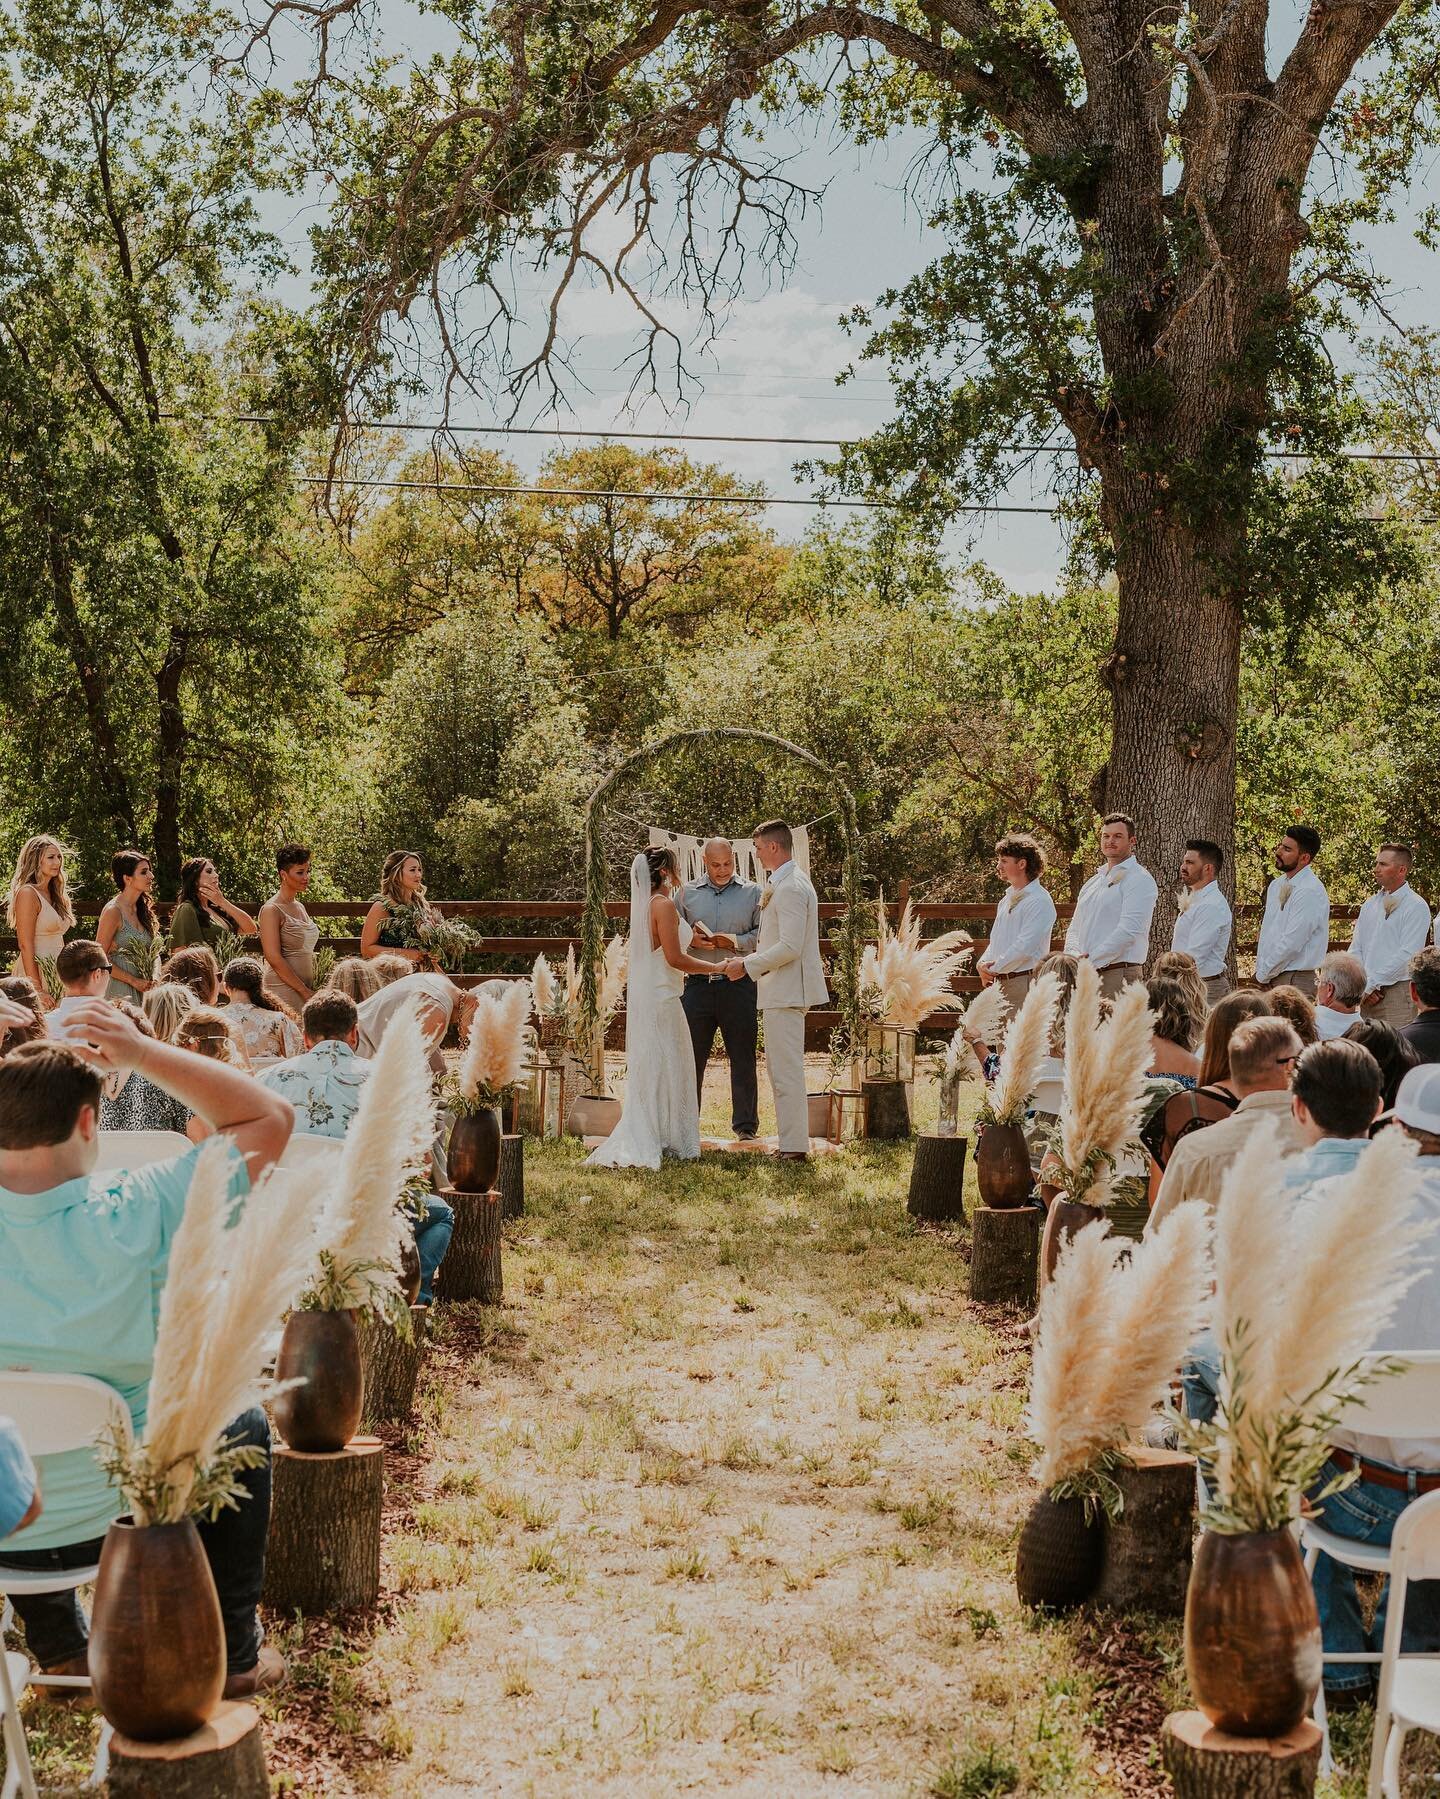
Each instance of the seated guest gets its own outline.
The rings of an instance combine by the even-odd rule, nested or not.
[[[1401,1028],[1400,1034],[1417,1053],[1422,1063],[1440,1063],[1440,948],[1428,948],[1417,952],[1408,965],[1410,992],[1416,1008],[1415,1020]]]
[[[36,1022],[36,1015],[33,1010],[0,992],[0,1057],[5,1054],[12,1034],[18,1032],[22,1034],[22,1040],[31,1041],[30,1033]],[[42,1024],[40,1034],[44,1034]],[[19,1047],[17,1043],[10,1047]]]
[[[24,1043],[44,1039],[48,1035],[43,1004],[35,988],[27,978],[22,976],[10,976],[0,979],[0,998],[7,1002],[7,1015],[12,1021],[0,1031],[0,1055],[8,1055]],[[24,1015],[23,1021],[16,1016],[17,1010]]]
[[[1183,989],[1174,978],[1155,976],[1146,985],[1153,1020],[1149,1074],[1168,1077],[1192,1089],[1198,1084],[1199,1061],[1195,1051],[1195,1024]]]
[[[257,1078],[294,1106],[297,1130],[311,1134],[343,1139],[359,1106],[361,1094],[372,1064],[357,1054],[358,1022],[355,1004],[344,994],[321,989],[307,1002],[302,1015],[305,1053],[264,1070]],[[415,1219],[414,1233],[421,1266],[420,1304],[433,1303],[433,1280],[453,1231],[453,1208],[427,1194],[424,1212]]]
[[[1156,1168],[1163,1174],[1177,1143],[1188,1134],[1232,1115],[1240,1101],[1230,1076],[1229,1050],[1234,1031],[1248,1019],[1271,1014],[1268,997],[1252,990],[1241,990],[1227,994],[1217,1001],[1206,1019],[1199,1058],[1198,1084],[1195,1090],[1173,1094],[1147,1119],[1140,1137]]]
[[[0,1540],[32,1524],[41,1513],[42,1503],[37,1473],[13,1419],[0,1416]]]
[[[1192,1022],[1192,1042],[1198,1045],[1201,1041],[1212,1004],[1208,994],[1209,984],[1201,977],[1196,959],[1187,952],[1171,950],[1160,954],[1154,961],[1152,972],[1154,978],[1168,977],[1176,981],[1181,987]],[[1217,1001],[1225,994],[1219,993],[1215,996]]]
[[[136,1069],[229,1138],[237,1198],[281,1155],[293,1118],[286,1102],[227,1066],[144,1037],[117,1007],[101,1002],[76,1015],[77,1037],[69,1043],[31,1043],[0,1064],[0,1365],[95,1377],[117,1388],[139,1435],[145,1423],[158,1311],[171,1243],[183,1215],[198,1150],[150,1166],[95,1173],[101,1081],[106,1073]],[[275,1651],[263,1652],[258,1614],[270,1504],[269,1456],[262,1466],[240,1473],[241,1503],[198,1525],[220,1600],[228,1658],[226,1697],[242,1698],[275,1685],[285,1666]],[[88,1449],[42,1459],[45,1511],[24,1532],[0,1545],[0,1563],[31,1573],[93,1564],[120,1502]],[[11,1595],[32,1655],[48,1673],[85,1673],[87,1625],[74,1593]],[[268,1450],[269,1434],[262,1410],[235,1419],[229,1438]]]
[[[1332,952],[1324,958],[1317,972],[1317,985],[1314,1014],[1318,1040],[1325,1041],[1342,1036],[1356,1020],[1365,991],[1366,967],[1357,957],[1345,952]]]
[[[167,982],[154,985],[144,995],[143,1008],[157,1039],[162,1042],[172,1042],[181,1022],[200,1003],[188,987]]]
[[[1338,1535],[1377,1545],[1389,1545],[1396,1520],[1415,1496],[1440,1489],[1440,1436],[1410,1439],[1370,1438],[1338,1427],[1332,1435],[1332,1455],[1320,1472],[1313,1495],[1318,1523]],[[1406,1074],[1394,1105],[1397,1125],[1417,1141],[1426,1176],[1414,1203],[1415,1214],[1427,1221],[1432,1241],[1440,1230],[1440,1068],[1424,1064]],[[1379,1652],[1385,1635],[1387,1586],[1367,1631],[1352,1571],[1321,1553],[1312,1577],[1326,1653]],[[1440,1351],[1440,1262],[1426,1257],[1421,1274],[1400,1299],[1393,1318],[1371,1347],[1373,1352],[1403,1358],[1408,1351]],[[1409,1584],[1401,1646],[1402,1654],[1440,1652],[1440,1580]],[[1332,1709],[1346,1708],[1371,1698],[1375,1664],[1327,1662],[1324,1668],[1325,1699]],[[1340,1493],[1318,1500],[1325,1486],[1358,1468],[1360,1479]],[[1307,1195],[1305,1206],[1324,1205],[1324,1187]]]
[[[303,1046],[302,1033],[291,1012],[265,990],[263,964],[254,957],[240,957],[227,962],[222,975],[222,984],[228,1000],[225,1010],[226,1019],[241,1040],[251,1068],[257,1071],[300,1052]]]
[[[348,957],[335,961],[325,982],[326,988],[341,992],[351,999],[357,1007],[379,990],[384,983],[376,961],[367,961],[357,957]]]
[[[1282,1153],[1306,1147],[1292,1114],[1289,1093],[1291,1076],[1302,1047],[1291,1025],[1280,1017],[1259,1017],[1238,1026],[1229,1045],[1230,1080],[1240,1099],[1234,1115],[1187,1134],[1173,1148],[1150,1217],[1150,1229],[1186,1199],[1200,1199],[1213,1208],[1218,1201],[1223,1177],[1256,1128],[1267,1119],[1277,1124]]]
[[[178,951],[164,962],[159,971],[159,982],[176,984],[187,988],[202,1006],[214,1007],[218,999],[220,975],[217,961],[212,951],[203,945],[195,945]]]
[[[49,1035],[56,1038],[67,1036],[66,1019],[79,1007],[106,994],[111,968],[108,956],[98,943],[84,939],[75,939],[65,945],[55,960],[56,973],[63,990],[63,996],[52,1009],[47,1019]]]
[[[177,949],[198,944],[213,951],[217,943],[226,932],[238,938],[256,934],[257,926],[254,918],[223,896],[215,866],[207,857],[191,857],[182,864],[180,872],[180,895],[171,917],[169,935],[172,948]]]
[[[1286,984],[1270,988],[1265,996],[1269,1000],[1272,1014],[1288,1020],[1304,1048],[1319,1040],[1313,1001],[1306,993],[1296,986]]]
[[[192,1117],[190,1108],[134,1069],[113,1072],[105,1078],[100,1109],[100,1127],[102,1131],[167,1131],[186,1136]],[[145,1010],[126,1001],[114,1002],[144,1036],[158,1036]],[[147,997],[165,990],[153,987]],[[185,994],[189,999],[188,990],[174,989]]]
[[[1398,1029],[1378,1018],[1360,1017],[1350,1026],[1342,1040],[1359,1043],[1374,1057],[1381,1071],[1382,1089],[1381,1097],[1382,1109],[1381,1116],[1372,1127],[1371,1136],[1388,1121],[1403,1077],[1413,1067],[1420,1065],[1420,1058]]]

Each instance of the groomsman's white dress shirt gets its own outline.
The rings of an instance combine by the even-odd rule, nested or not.
[[[1406,883],[1391,894],[1376,892],[1361,906],[1349,948],[1366,965],[1367,993],[1407,980],[1409,958],[1426,945],[1431,923],[1428,903]]]
[[[1328,950],[1330,908],[1327,891],[1310,866],[1291,877],[1277,876],[1269,884],[1256,958],[1255,975],[1257,983],[1268,983],[1284,972],[1316,970]]]
[[[998,904],[989,941],[977,964],[998,977],[1033,971],[1037,963],[1049,954],[1057,915],[1055,903],[1041,881],[1033,880],[1021,889],[1009,889]]]
[[[1217,882],[1211,881],[1192,893],[1188,906],[1177,916],[1172,937],[1172,949],[1193,956],[1201,979],[1212,979],[1224,974],[1233,924],[1232,910]]]
[[[1087,956],[1097,970],[1124,964],[1143,964],[1147,959],[1151,921],[1158,894],[1157,883],[1134,855],[1116,866],[1104,865],[1082,886],[1065,940],[1066,953]]]

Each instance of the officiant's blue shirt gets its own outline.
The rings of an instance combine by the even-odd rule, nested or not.
[[[738,951],[714,951],[699,943],[693,944],[689,953],[700,960],[722,963],[733,953],[744,955],[753,952],[757,944],[761,890],[758,886],[735,879],[719,888],[708,878],[687,885],[682,892],[681,911],[692,924],[703,923],[710,931],[734,936]]]

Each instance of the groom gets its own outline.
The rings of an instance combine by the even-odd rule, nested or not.
[[[770,877],[761,904],[757,949],[750,956],[730,959],[724,970],[733,982],[749,976],[758,984],[758,1002],[765,1024],[765,1052],[776,1112],[780,1158],[804,1161],[810,1150],[804,1057],[805,1010],[824,1004],[828,997],[819,945],[818,900],[812,884],[792,861],[792,834],[786,822],[775,820],[763,824],[752,834],[756,857]]]

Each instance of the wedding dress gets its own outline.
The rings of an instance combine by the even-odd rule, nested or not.
[[[622,1116],[613,1134],[588,1157],[589,1166],[659,1168],[665,1152],[690,1161],[700,1154],[699,1113],[692,1042],[682,1006],[684,974],[667,963],[662,952],[652,946],[650,868],[643,853],[631,865],[631,906],[626,1008],[627,1074]],[[693,932],[684,917],[679,920],[681,950],[688,951]]]

